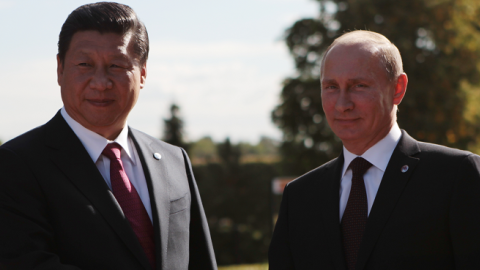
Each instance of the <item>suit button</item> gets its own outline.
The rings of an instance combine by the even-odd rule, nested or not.
[[[158,153],[154,153],[153,156],[155,159],[160,160],[161,159],[161,155]]]

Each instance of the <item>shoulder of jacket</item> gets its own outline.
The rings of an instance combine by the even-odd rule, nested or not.
[[[316,181],[320,179],[322,174],[323,174],[327,171],[333,169],[334,166],[339,162],[337,157],[310,171],[306,173],[291,181],[288,185],[297,186],[302,186],[307,184],[312,181]]]

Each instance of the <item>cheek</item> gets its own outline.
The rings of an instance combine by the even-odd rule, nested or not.
[[[388,105],[382,97],[378,96],[374,96],[367,99],[362,103],[362,111],[364,111],[365,115],[368,115],[368,119],[369,117],[371,124],[375,123],[382,122],[386,115],[388,115]]]
[[[68,76],[64,76],[63,83],[62,92],[62,96],[64,95],[70,99],[76,99],[82,96],[87,91],[88,87],[88,76],[84,74],[75,74]]]
[[[78,103],[78,95],[77,90],[71,87],[65,87],[65,86],[61,88],[61,96],[63,101],[68,103],[72,105]],[[69,84],[65,84],[63,85],[67,85]]]
[[[391,97],[387,94],[386,93],[381,95],[380,95],[374,100],[371,101],[377,104],[378,109],[377,110],[380,114],[388,113],[389,109],[391,109],[393,105]]]
[[[131,107],[133,107],[136,103],[138,99],[139,95],[139,91],[137,90],[135,91],[133,91],[133,92],[130,99]]]
[[[139,97],[139,95],[140,89],[135,86],[137,85],[128,85],[130,86],[129,88],[125,88],[122,95],[126,106],[129,107],[133,107],[136,103]]]
[[[374,112],[378,111],[378,108],[383,107],[382,100],[380,96],[372,94],[366,94],[362,93],[362,94],[357,96],[356,101],[356,106],[369,111]]]
[[[323,94],[322,92],[321,96],[323,112],[324,110],[325,114],[327,114],[333,109],[334,105],[332,96],[328,94]],[[328,118],[328,115],[327,116]]]

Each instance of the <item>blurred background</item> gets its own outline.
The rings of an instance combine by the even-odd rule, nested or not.
[[[267,252],[283,187],[287,182],[337,156],[341,149],[341,142],[333,134],[325,121],[320,99],[319,66],[324,51],[340,33],[357,29],[368,29],[383,34],[399,48],[409,80],[407,94],[399,108],[398,119],[400,127],[419,140],[480,152],[480,3],[476,0],[348,0],[344,1],[300,0],[211,0],[143,1],[122,1],[131,6],[145,23],[150,36],[151,52],[148,63],[147,83],[129,119],[130,125],[173,144],[184,147],[190,155],[208,219],[218,263],[225,269],[266,269]],[[56,79],[56,45],[61,25],[70,12],[86,1],[0,1],[0,22],[2,31],[0,77],[0,140],[4,142],[49,120],[62,105]],[[241,268],[232,265],[248,265]]]

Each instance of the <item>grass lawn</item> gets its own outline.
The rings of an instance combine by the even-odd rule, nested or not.
[[[256,264],[252,265],[238,265],[226,266],[222,266],[218,267],[218,270],[268,270],[268,264]]]

